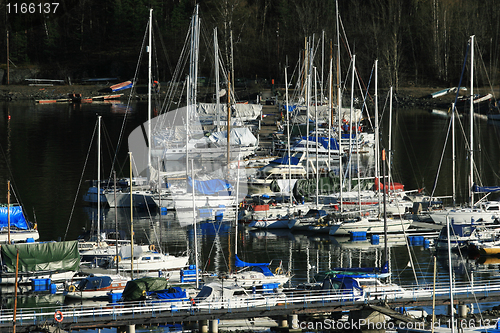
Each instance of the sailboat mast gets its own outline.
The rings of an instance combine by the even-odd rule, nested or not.
[[[116,255],[115,253],[116,263],[116,274],[119,274],[119,245],[118,238],[119,240],[118,234],[119,236],[118,227],[118,214],[115,213],[115,247]],[[116,196],[117,192],[116,183],[116,170],[113,170],[114,188],[114,201],[116,204]]]
[[[389,186],[387,190],[388,192],[386,193],[390,193],[391,185],[391,165],[392,145],[392,106],[393,92],[393,88],[391,85],[390,89],[389,106],[389,149],[387,158],[388,162],[388,173],[387,177],[388,177]]]
[[[134,240],[133,219],[133,197],[132,192],[133,194],[132,183],[132,152],[129,152],[129,157],[130,169],[129,174],[130,172],[130,212],[131,230],[130,228],[131,236],[131,277],[133,280],[134,276]]]
[[[375,91],[374,95],[375,111],[375,134],[374,132],[375,140],[375,168],[374,173],[377,180],[378,178],[379,185],[377,191],[379,195],[380,193],[380,173],[379,152],[380,148],[379,143],[380,145],[379,138],[379,123],[378,100],[378,58],[375,61]],[[378,211],[380,217],[380,195],[377,196],[379,201]]]
[[[456,159],[455,148],[456,150],[455,143],[455,105],[453,102],[452,107],[452,112],[451,119],[452,125],[451,123],[452,129],[452,202],[454,208],[456,204]]]
[[[449,274],[450,292],[450,312],[451,332],[453,333],[455,332],[454,313],[453,283],[452,272],[451,251],[451,238],[450,240],[451,235],[450,230],[451,226],[450,225],[450,221],[448,216],[446,216],[447,239],[448,253]]]
[[[150,9],[149,24],[148,50],[148,136],[149,140],[148,149],[148,177],[151,169],[151,110],[151,100],[152,78],[152,65],[151,67],[152,59],[152,15],[153,9]]]
[[[227,171],[229,177],[230,163],[230,132],[231,112],[231,102],[230,98],[231,92],[230,85],[231,87],[231,80],[230,73],[228,73],[228,92],[227,97],[228,95],[227,102],[227,124],[226,128],[227,136]]]
[[[197,237],[197,231],[196,224],[197,226],[196,215],[195,193],[194,176],[194,163],[192,159],[191,162],[191,168],[192,188],[192,192],[193,214],[193,219],[194,245],[194,249],[195,255],[194,253],[195,260],[196,282],[196,289],[200,288],[199,287],[199,283],[198,262],[198,258]]]
[[[219,58],[218,41],[217,28],[214,28],[214,51],[215,67],[216,89],[215,93],[216,103],[216,127],[217,131],[220,131],[220,100],[219,91],[220,87],[219,70]]]
[[[98,160],[98,164],[97,168],[98,170],[97,191],[97,241],[98,247],[100,244],[100,204],[101,200],[100,185],[100,157],[101,153],[100,149],[101,141],[101,116],[98,116],[98,141],[97,148]],[[131,176],[130,181],[131,182],[132,181],[132,177]]]
[[[319,148],[318,125],[318,109],[317,104],[318,106],[317,91],[317,80],[318,80],[316,67],[314,67],[314,73],[315,85],[314,83],[315,91],[315,126],[316,138],[315,136],[316,144],[316,205],[318,208],[319,204],[319,196],[318,198],[319,192]]]
[[[290,137],[290,127],[289,110],[288,89],[287,67],[285,65],[285,90],[286,108],[285,113],[286,111],[287,123],[287,136],[288,158],[288,169],[289,189],[290,189],[291,189],[291,162],[290,160],[291,156]],[[290,205],[294,204],[293,203],[293,197],[292,195],[291,190],[290,191]]]
[[[7,191],[7,212],[8,238],[8,244],[12,243],[11,242],[10,227],[11,223],[10,216],[10,179],[7,183],[8,190]],[[17,279],[16,280],[17,282]]]
[[[474,40],[475,36],[473,34],[470,38],[471,63],[471,67],[470,92],[470,145],[469,149],[470,153],[470,164],[469,187],[469,196],[470,206],[473,207],[474,203],[474,197],[472,188],[474,183],[473,178],[474,159],[473,152],[474,145],[473,138],[473,121],[474,117],[473,108],[473,101],[474,97],[473,90],[474,68]]]
[[[332,69],[333,65],[332,60],[333,62],[332,55],[332,46],[330,41],[330,52],[329,73],[328,78],[329,80],[328,85],[329,89],[328,104],[329,113],[328,114],[328,149],[328,170],[331,170],[331,143],[332,135],[331,130],[332,132],[333,118],[333,97],[332,76],[333,72]]]
[[[353,150],[352,143],[352,132],[353,122],[355,125],[353,112],[354,104],[353,106],[354,96],[354,90],[355,84],[354,86],[355,78],[355,63],[356,55],[353,55],[352,60],[352,69],[351,92],[350,112],[349,127],[349,167],[348,171],[349,177],[349,190],[351,190],[352,182],[351,184],[352,178],[352,148]],[[356,136],[356,140],[358,139]]]
[[[337,37],[337,103],[338,117],[338,135],[339,157],[339,178],[340,204],[340,211],[343,212],[343,174],[342,157],[343,153],[342,144],[342,114],[341,107],[342,103],[341,96],[341,85],[340,52],[340,39],[339,22],[338,1],[336,1],[336,15]]]

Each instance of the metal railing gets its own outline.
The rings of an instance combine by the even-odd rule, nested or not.
[[[416,286],[407,286],[394,290],[384,290],[382,286],[379,291],[374,285],[371,291],[357,290],[304,290],[290,291],[283,293],[255,294],[247,296],[207,302],[201,301],[197,303],[190,300],[148,300],[137,302],[131,302],[117,303],[88,306],[84,305],[76,306],[60,306],[37,308],[26,308],[18,309],[16,316],[16,322],[20,325],[35,325],[46,322],[56,322],[56,319],[67,321],[76,322],[84,318],[96,321],[100,319],[115,320],[120,316],[127,315],[133,317],[137,315],[163,316],[167,313],[173,316],[178,312],[201,313],[224,309],[229,312],[235,309],[240,311],[260,309],[269,310],[276,306],[282,306],[286,308],[290,305],[297,304],[303,307],[320,307],[328,303],[351,304],[362,304],[370,301],[383,299],[387,301],[404,299],[413,300],[424,297],[441,296],[449,295],[451,289],[447,283],[439,283],[434,289],[432,285]],[[454,294],[463,294],[471,296],[476,293],[483,293],[481,295],[500,294],[500,281],[482,281],[475,286],[468,283],[456,283],[453,288]],[[11,309],[1,309],[0,314],[0,325],[12,324],[15,312]]]

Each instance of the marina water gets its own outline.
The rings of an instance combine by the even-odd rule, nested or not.
[[[147,103],[134,102],[125,115],[126,106],[120,103],[75,105],[69,104],[56,104],[38,105],[28,101],[20,102],[0,102],[0,145],[2,156],[0,160],[0,189],[0,203],[6,203],[7,180],[11,181],[14,191],[10,199],[22,204],[30,220],[36,222],[43,241],[75,239],[97,219],[97,208],[84,205],[82,197],[88,187],[88,180],[97,179],[96,134],[96,115],[101,115],[103,127],[102,142],[103,149],[102,170],[110,175],[113,157],[117,149],[116,171],[119,177],[128,177],[129,170],[127,136],[137,126],[147,120]],[[352,242],[347,239],[303,233],[292,233],[288,230],[249,230],[240,224],[235,237],[235,223],[229,220],[224,222],[203,221],[198,223],[198,245],[201,270],[226,273],[234,264],[234,242],[238,241],[238,256],[246,262],[283,262],[284,267],[291,269],[293,285],[311,281],[316,272],[339,266],[349,267],[382,265],[383,256],[383,236],[378,246],[371,244],[369,240]],[[450,148],[443,154],[450,118],[437,115],[429,110],[415,109],[400,109],[395,112],[392,137],[392,173],[394,180],[404,184],[406,190],[423,189],[428,195],[437,182],[435,195],[444,196],[452,194],[451,157]],[[180,216],[174,212],[161,214],[155,210],[142,208],[133,210],[134,237],[137,242],[158,244],[160,239],[163,250],[173,254],[189,251],[193,259],[194,238],[190,215]],[[389,238],[392,282],[404,285],[416,284],[415,274],[419,283],[433,283],[433,249],[421,245],[407,247],[404,243],[404,236]],[[481,141],[481,150],[474,155],[484,185],[499,185],[498,170],[500,163],[500,127],[477,118],[475,140]],[[455,281],[468,281],[472,273],[474,281],[496,279],[499,266],[496,260],[482,262],[454,255],[452,263]],[[457,195],[459,202],[468,196],[466,173],[467,154],[463,138],[457,137]],[[120,229],[130,234],[130,208],[102,208],[102,228],[114,228],[116,215]],[[448,282],[448,256],[439,254],[437,282]],[[387,118],[385,114],[381,145],[387,149],[389,136]],[[467,128],[462,119],[456,132],[468,136]],[[409,266],[411,253],[414,267]],[[2,297],[2,305],[8,304]],[[437,174],[439,164],[442,170]],[[117,147],[121,135],[121,144]]]

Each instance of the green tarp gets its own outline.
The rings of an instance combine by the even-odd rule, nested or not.
[[[316,178],[312,178],[310,179],[303,179],[297,180],[294,187],[293,192],[295,198],[300,201],[303,196],[306,201],[311,201],[315,197],[316,193]],[[323,194],[323,195],[335,193],[339,191],[339,178],[324,177],[320,177],[318,181],[319,194]]]
[[[19,251],[19,272],[50,271],[78,271],[80,266],[80,257],[78,249],[78,241],[68,241],[64,242],[31,243],[13,244],[1,244],[1,250],[2,264],[7,268],[7,272],[15,272],[16,268],[16,259],[17,251]]]
[[[145,292],[152,291],[156,291],[161,290],[168,289],[168,280],[164,278],[144,277],[127,282],[127,284],[123,292],[122,297],[124,301],[133,301],[140,300],[144,295],[145,297]]]

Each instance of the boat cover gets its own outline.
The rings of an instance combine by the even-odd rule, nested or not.
[[[21,230],[25,230],[29,229],[28,223],[25,218],[21,206],[10,206],[10,226]],[[8,216],[9,210],[5,207],[0,207],[0,228],[8,228]]]
[[[148,277],[145,277],[137,279],[127,282],[127,283],[123,292],[122,297],[124,301],[131,301],[140,300],[147,292],[163,290],[168,289],[168,280],[164,278]]]
[[[474,184],[473,188],[473,192],[480,193],[487,193],[500,191],[500,186],[479,186],[476,184]]]
[[[155,291],[147,291],[146,294],[148,296],[153,296],[156,298],[164,300],[184,300],[188,299],[186,291],[181,289],[180,287],[172,287],[167,289]]]
[[[195,191],[200,194],[209,195],[219,194],[219,193],[224,191],[229,192],[233,189],[233,186],[225,181],[220,179],[215,179],[207,180],[203,181],[194,179],[194,183]],[[188,176],[188,184],[187,191],[192,193],[192,178]]]
[[[29,243],[7,244],[2,244],[1,248],[2,264],[8,272],[15,272],[16,268],[16,261],[17,251],[19,251],[19,272],[52,271],[78,271],[80,267],[80,255],[78,249],[78,241],[65,241],[63,242]]]
[[[245,146],[257,146],[258,140],[247,127],[239,127],[230,129],[230,145]],[[209,136],[209,140],[211,141],[219,146],[227,146],[227,131],[217,131],[219,132],[214,132]]]
[[[285,156],[271,161],[270,164],[276,164],[289,165],[287,164],[294,165],[298,165],[300,161],[300,158],[292,156],[290,159],[288,155],[285,155]],[[258,170],[264,170],[262,169],[266,167],[263,167]]]
[[[79,284],[77,289],[81,291],[86,290],[95,290],[110,287],[112,283],[112,278],[109,276],[89,276],[82,280]]]
[[[404,185],[400,183],[395,182],[391,182],[390,189],[391,190],[400,191],[404,191]],[[374,191],[377,191],[379,188],[383,190],[384,188],[384,184],[380,184],[379,179],[377,178],[375,178]]]
[[[235,266],[238,267],[246,267],[263,266],[267,267],[271,264],[269,263],[251,263],[245,262],[240,259],[239,258],[237,254],[235,254]]]
[[[318,137],[318,142],[326,149],[330,148],[332,150],[338,150],[339,148],[339,146],[337,140],[334,138],[330,138],[330,140],[327,139],[329,138],[322,137]],[[316,142],[316,137],[314,136],[311,136],[307,137],[302,137],[303,140]]]
[[[301,179],[297,180],[293,189],[293,194],[295,198],[299,201],[301,201],[303,196],[305,201],[309,201],[316,196],[316,179],[310,178],[312,179]],[[339,192],[339,177],[319,177],[318,182],[318,187],[319,191],[318,195],[325,195]]]

